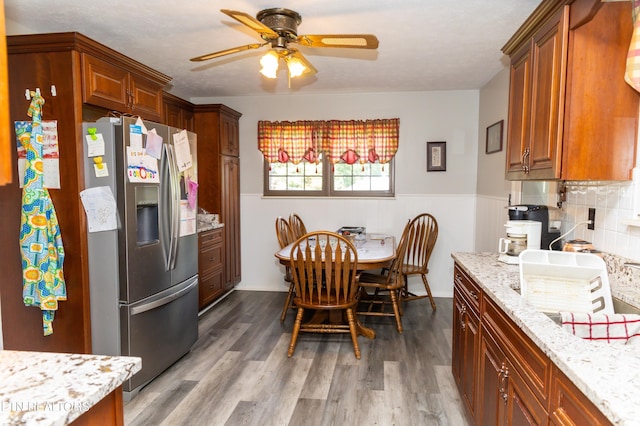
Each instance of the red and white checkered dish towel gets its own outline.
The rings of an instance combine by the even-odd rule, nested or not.
[[[630,314],[597,314],[583,313],[561,312],[562,320],[562,328],[566,331],[584,339],[619,344],[636,344],[640,343],[640,315]]]

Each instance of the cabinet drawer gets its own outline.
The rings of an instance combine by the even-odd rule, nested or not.
[[[495,337],[501,348],[505,351],[519,373],[530,386],[540,401],[546,402],[550,387],[552,363],[549,359],[528,336],[523,333],[489,298],[484,298],[483,302],[482,317],[483,326],[487,327]]]
[[[222,268],[214,273],[200,276],[199,285],[199,308],[201,309],[220,296],[224,292],[223,273]]]
[[[458,287],[460,291],[470,303],[472,308],[477,312],[479,312],[480,301],[482,293],[481,289],[474,281],[470,279],[462,269],[456,263],[454,270],[454,284]]]
[[[206,274],[212,271],[217,268],[222,269],[223,265],[223,250],[221,244],[202,247],[199,256],[199,268],[201,274]]]
[[[206,231],[199,233],[199,243],[201,248],[212,245],[217,244],[221,244],[223,240],[223,235],[222,228]]]

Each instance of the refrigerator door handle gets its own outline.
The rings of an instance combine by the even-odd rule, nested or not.
[[[171,186],[170,155],[168,145],[163,145],[163,153],[160,166],[162,179],[160,185],[160,201],[161,205],[160,212],[161,231],[160,233],[161,243],[165,265],[165,270],[168,271],[171,269],[171,244],[173,231],[172,230],[172,216],[173,203],[171,195],[172,191]]]
[[[190,279],[181,284],[181,288],[165,296],[152,300],[148,301],[136,306],[132,306],[130,312],[132,316],[137,315],[162,306],[182,297],[198,285],[198,274]]]
[[[175,269],[177,254],[180,223],[180,190],[179,171],[176,162],[173,146],[167,144],[168,159],[171,193],[171,236],[169,264],[169,269]]]

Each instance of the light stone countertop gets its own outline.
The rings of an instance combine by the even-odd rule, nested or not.
[[[65,425],[79,417],[141,369],[141,357],[118,357],[108,356],[0,350],[0,425]]]
[[[208,223],[207,224],[199,222],[197,226],[197,233],[199,233],[214,229],[216,229],[224,227],[223,223],[214,224]]]
[[[488,297],[495,301],[505,312],[541,349],[563,372],[601,411],[615,425],[638,425],[640,421],[640,347],[636,345],[616,345],[600,342],[587,341],[566,332],[556,323],[524,300],[511,286],[519,287],[519,266],[506,264],[499,261],[497,253],[452,253],[453,258],[480,286]],[[613,295],[635,306],[640,306],[640,284],[634,284],[634,272],[628,271],[612,259],[606,259],[611,289]]]

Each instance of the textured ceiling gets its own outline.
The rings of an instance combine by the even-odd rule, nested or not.
[[[362,93],[467,89],[479,89],[507,63],[500,49],[541,0],[326,0],[322,1],[302,0],[256,1],[172,0],[4,0],[8,34],[77,31],[174,78],[168,91],[186,99],[205,97],[256,95],[290,95],[328,93]],[[198,63],[188,61],[191,57],[260,41],[259,35],[218,11],[222,8],[242,11],[254,16],[261,9],[283,6],[302,14],[302,22],[298,27],[298,34],[371,33],[378,37],[380,44],[378,50],[298,48],[319,72],[314,76],[293,80],[288,89],[286,72],[282,66],[277,80],[269,80],[259,74],[259,59],[267,47]]]

